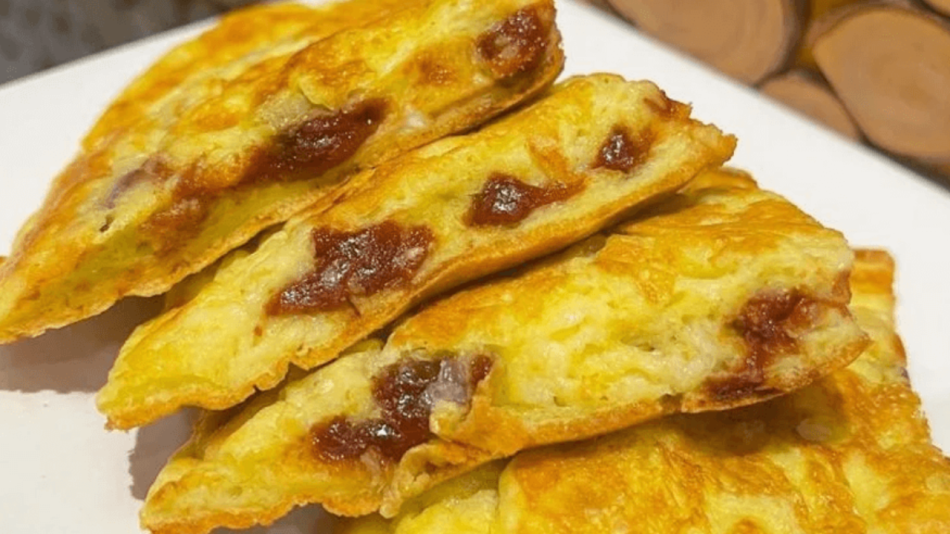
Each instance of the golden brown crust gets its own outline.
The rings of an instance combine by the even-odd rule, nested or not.
[[[212,28],[193,40],[175,47],[129,85],[110,105],[83,140],[83,149],[93,150],[120,132],[132,127],[147,115],[153,105],[192,77],[196,72],[213,68],[237,60],[250,53],[257,52],[278,42],[303,37],[313,42],[338,30],[384,17],[402,7],[406,7],[410,2],[395,0],[384,0],[380,2],[334,2],[316,9],[298,3],[277,3],[253,6],[228,13]]]
[[[950,529],[950,461],[932,445],[920,405],[903,372],[904,356],[894,329],[892,285],[894,262],[886,252],[857,250],[850,284],[854,294],[852,312],[873,340],[867,351],[850,365],[797,392],[756,406],[716,413],[674,416],[594,440],[521,453],[502,470],[488,465],[406,503],[405,511],[389,522],[376,516],[341,522],[337,532],[349,534],[421,534],[461,531],[471,534],[487,534],[501,523],[507,532],[523,534],[597,533],[615,531],[672,532],[759,532],[764,534],[830,532],[849,534],[882,533],[939,533]]]
[[[211,528],[222,514],[268,518],[288,502],[329,502],[333,511],[351,516],[377,509],[391,517],[403,502],[433,485],[500,456],[544,443],[569,441],[620,428],[683,407],[670,400],[702,394],[708,379],[739,372],[731,366],[744,360],[756,336],[742,336],[750,328],[743,306],[762,295],[777,295],[790,288],[809,296],[775,317],[770,336],[782,340],[761,370],[763,383],[770,387],[799,387],[826,368],[854,358],[866,340],[842,306],[848,299],[838,280],[849,267],[851,254],[840,235],[824,228],[775,195],[757,190],[731,174],[720,181],[703,177],[704,189],[690,189],[671,201],[676,209],[657,208],[652,215],[504,278],[459,292],[423,309],[397,326],[384,346],[365,347],[271,393],[217,428],[206,428],[161,472],[141,516],[145,527],[171,529],[180,524]],[[391,439],[403,439],[420,417],[430,433],[393,455]],[[701,409],[728,407],[742,400],[734,397],[701,405]],[[761,399],[754,388],[746,390],[750,399]],[[406,415],[392,406],[414,407]]]
[[[608,432],[665,414],[727,409],[757,403],[799,388],[854,360],[868,342],[855,326],[846,308],[850,295],[840,282],[847,279],[850,253],[841,235],[823,228],[782,198],[758,191],[750,179],[731,171],[705,173],[678,198],[668,199],[664,205],[678,208],[669,214],[662,204],[658,214],[646,213],[645,218],[620,225],[595,256],[597,267],[634,285],[656,317],[669,312],[665,306],[687,296],[678,287],[694,276],[713,279],[739,267],[740,262],[773,261],[780,265],[797,264],[803,274],[810,270],[803,266],[822,257],[824,280],[808,289],[793,278],[783,290],[779,279],[787,274],[766,270],[755,275],[759,290],[745,286],[735,306],[750,298],[800,290],[809,295],[795,309],[806,310],[808,324],[787,326],[804,338],[809,330],[837,332],[827,339],[813,339],[807,360],[791,366],[783,357],[809,346],[809,341],[794,349],[776,347],[770,361],[763,358],[750,375],[748,356],[729,362],[693,389],[667,392],[656,398],[593,409],[580,416],[567,410],[559,417],[557,408],[539,409],[536,424],[526,406],[509,399],[518,409],[497,405],[497,399],[474,399],[472,408],[462,419],[441,421],[440,436],[504,454],[565,439],[566,434],[578,439]],[[511,283],[494,297],[505,306],[492,305],[484,291],[458,294],[406,322],[395,332],[388,345],[407,352],[419,346],[431,351],[479,343],[476,331],[501,319],[516,324],[535,324],[534,331],[542,330],[534,317],[540,308],[538,295],[561,288],[568,282],[559,275],[539,270]],[[728,308],[737,288],[713,285],[722,295],[709,313],[724,314],[726,330],[732,329],[740,310]],[[610,281],[618,286],[602,299],[577,300],[574,309],[595,310],[599,304],[619,298],[620,282]],[[785,238],[802,247],[798,253],[783,249]],[[686,307],[674,313],[703,314],[705,309]],[[653,345],[661,336],[626,342]],[[520,377],[530,370],[521,367],[506,371]],[[499,388],[510,391],[514,387],[512,378]],[[523,393],[534,395],[558,395],[556,391]],[[650,324],[650,317],[641,317],[634,324]],[[826,248],[822,253],[813,248],[820,243]],[[707,265],[693,258],[709,258]],[[596,342],[604,350],[605,341]],[[577,291],[590,291],[582,285]],[[727,390],[717,384],[730,384]]]
[[[530,97],[554,81],[564,62],[549,0],[499,0],[477,6],[456,0],[418,0],[403,2],[356,0],[297,17],[306,8],[282,6],[256,8],[246,15],[235,15],[198,40],[174,50],[128,89],[88,135],[82,154],[59,175],[41,210],[28,221],[18,236],[9,261],[0,266],[0,343],[31,336],[103,311],[122,296],[161,294],[184,277],[203,268],[271,224],[285,220],[305,206],[330,205],[341,192],[335,185],[356,171],[453,132],[467,129]],[[478,40],[524,9],[531,9],[543,34],[530,53],[536,58],[527,69],[496,75],[492,62],[476,53]],[[421,62],[431,66],[434,57],[443,73],[437,80],[413,74]],[[232,43],[253,22],[273,22],[273,27],[250,30],[249,41]],[[407,52],[395,62],[381,61],[398,48]]]
[[[558,506],[568,498],[573,504],[582,492],[590,507],[606,511],[603,520],[618,525],[640,520],[647,509],[658,525],[713,533],[737,524],[759,532],[944,532],[950,525],[950,463],[931,443],[919,402],[906,379],[902,347],[894,331],[892,282],[894,263],[883,251],[857,251],[851,286],[854,293],[852,311],[874,341],[866,353],[847,368],[786,397],[741,410],[693,417],[677,417],[633,429],[600,441],[523,455],[513,462],[503,478],[499,514],[518,518],[509,524],[514,532],[593,532],[573,507]],[[600,487],[629,496],[622,509],[606,510]],[[681,494],[687,506],[650,498],[660,492]],[[629,474],[621,483],[617,473]],[[504,510],[505,503],[520,510]]]
[[[438,142],[353,178],[345,196],[327,210],[305,210],[249,255],[216,272],[213,279],[190,301],[136,330],[125,345],[97,402],[113,426],[123,428],[147,423],[189,404],[217,410],[233,406],[255,391],[277,385],[290,364],[307,370],[334,359],[342,350],[384,326],[419,301],[442,290],[562,248],[605,227],[631,207],[678,189],[704,168],[721,164],[731,155],[735,140],[689,118],[687,107],[675,116],[655,112],[646,102],[667,99],[653,84],[627,82],[616,76],[598,75],[568,80],[537,103],[472,134]],[[633,132],[650,131],[653,140],[638,166],[625,172],[596,167],[597,154],[618,127]],[[537,204],[516,204],[510,194],[524,200],[547,187],[566,195]],[[504,219],[480,225],[471,220],[472,206],[476,204]],[[319,274],[343,265],[352,266],[333,284],[325,284]],[[354,282],[361,261],[370,275]],[[360,253],[347,257],[355,243],[359,243]],[[223,327],[207,330],[209,320]],[[413,250],[412,261],[399,261]],[[315,252],[317,236],[323,249]]]
[[[895,266],[893,258],[885,250],[865,249],[857,249],[855,253],[855,262],[860,265],[860,269],[856,269],[851,273],[850,284],[853,291],[868,294],[892,295],[891,287],[893,287]]]

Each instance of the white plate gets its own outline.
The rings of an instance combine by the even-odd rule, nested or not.
[[[878,155],[842,139],[632,31],[628,26],[588,7],[561,0],[559,18],[568,58],[567,74],[613,71],[635,79],[654,79],[671,97],[693,103],[696,116],[738,135],[740,142],[734,163],[751,171],[763,186],[782,193],[829,226],[842,230],[856,246],[886,247],[898,261],[899,327],[909,355],[911,377],[924,402],[938,444],[950,451],[950,257],[950,193]],[[119,344],[136,324],[156,311],[156,300],[128,300],[98,318],[0,350],[0,531],[12,534],[28,533],[125,534],[138,532],[137,512],[148,485],[188,428],[185,416],[174,417],[136,433],[108,433],[93,406],[93,394],[102,384]],[[206,25],[200,23],[0,88],[0,253],[9,250],[16,229],[40,203],[50,180],[77,150],[79,140],[108,102],[130,80],[173,44],[193,36]],[[321,515],[318,507],[309,507],[267,531],[273,533],[317,533]]]

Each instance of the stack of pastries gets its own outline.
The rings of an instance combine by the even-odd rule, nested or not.
[[[350,0],[315,8],[271,3],[231,14],[202,36],[171,51],[122,92],[83,141],[81,152],[56,180],[42,208],[24,225],[0,271],[0,342],[15,341],[98,314],[126,295],[166,295],[166,310],[133,331],[96,399],[110,429],[144,426],[188,406],[203,408],[191,438],[158,474],[141,511],[142,526],[157,534],[196,533],[269,524],[297,506],[318,503],[341,517],[340,533],[744,533],[761,532],[934,533],[950,531],[950,463],[933,445],[910,384],[893,318],[893,261],[882,251],[851,251],[845,239],[740,171],[724,168],[737,143],[652,84],[600,73],[555,83],[564,61],[552,0]]]

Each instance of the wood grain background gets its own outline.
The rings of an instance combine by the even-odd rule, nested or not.
[[[950,181],[950,0],[584,0],[636,25],[639,29],[686,52],[858,142],[866,143],[923,172]],[[0,83],[130,41],[248,4],[255,0],[0,0]]]
[[[849,138],[870,145],[921,172],[950,181],[950,0],[584,0],[630,22],[643,31],[705,62],[741,82],[754,87]]]

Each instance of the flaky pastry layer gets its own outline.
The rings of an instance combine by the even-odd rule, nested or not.
[[[562,248],[605,227],[638,203],[675,191],[705,168],[719,165],[731,156],[735,141],[714,128],[689,119],[689,107],[670,100],[651,82],[627,82],[617,76],[596,75],[569,80],[533,105],[469,135],[442,140],[352,178],[346,193],[331,208],[306,210],[246,256],[220,268],[195,297],[136,330],[123,347],[97,402],[113,426],[123,428],[147,423],[189,404],[220,410],[239,403],[256,391],[274,387],[285,375],[290,364],[307,370],[336,358],[340,352],[384,326],[420,300],[451,287]]]
[[[719,413],[675,416],[587,442],[545,448],[517,455],[509,464],[496,462],[439,486],[406,504],[399,516],[388,522],[377,515],[341,523],[340,534],[418,534],[450,532],[539,534],[624,532],[665,533],[759,532],[765,534],[830,532],[852,534],[935,534],[950,531],[950,462],[930,441],[929,429],[907,378],[905,356],[894,326],[893,261],[884,251],[858,251],[850,283],[853,294],[850,309],[873,343],[850,366],[790,395],[750,407]]]
[[[291,5],[263,6],[232,16],[195,41],[176,48],[127,88],[86,137],[78,157],[57,177],[41,209],[21,228],[9,259],[0,266],[0,342],[9,342],[100,313],[123,296],[161,294],[187,275],[197,272],[270,225],[284,221],[305,206],[328,205],[342,192],[338,184],[357,171],[454,132],[470,128],[532,96],[551,84],[562,68],[563,58],[551,0],[497,0],[475,3],[464,0],[355,0],[314,9]]]
[[[207,422],[163,470],[151,490],[142,513],[143,524],[155,532],[204,532],[216,526],[242,527],[271,521],[300,503],[321,502],[332,511],[350,516],[378,510],[391,517],[405,500],[487,461],[540,445],[593,437],[669,413],[717,410],[754,403],[803,386],[853,360],[867,343],[847,309],[852,255],[840,233],[826,229],[777,195],[758,190],[750,179],[731,173],[717,172],[699,177],[693,185],[635,220],[512,275],[466,289],[424,308],[397,325],[385,343],[362,347],[303,378],[251,400],[248,406]]]

